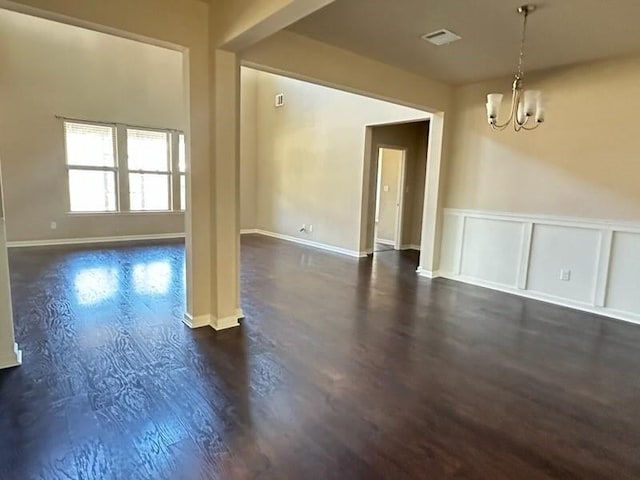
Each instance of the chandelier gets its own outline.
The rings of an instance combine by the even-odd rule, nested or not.
[[[512,86],[512,99],[509,118],[503,123],[499,123],[497,118],[503,98],[503,94],[495,93],[487,95],[487,102],[486,106],[488,121],[492,129],[500,131],[512,124],[516,132],[523,130],[532,130],[541,125],[544,121],[544,109],[541,100],[541,94],[539,90],[523,90],[522,82],[523,78],[524,50],[526,35],[527,20],[529,15],[536,9],[535,5],[525,5],[518,8],[517,12],[523,16],[523,22],[520,49],[517,71]]]

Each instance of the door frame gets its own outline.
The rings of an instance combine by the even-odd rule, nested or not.
[[[385,144],[375,144],[377,154],[376,177],[375,181],[376,187],[376,205],[379,201],[379,196],[380,192],[378,186],[380,181],[379,174],[381,172],[380,165],[382,161],[382,149],[401,151],[402,154],[399,166],[396,203],[395,235],[394,250],[401,250],[402,246],[402,241],[406,184],[406,162],[408,147]],[[374,232],[373,239],[375,248],[376,235],[375,212],[374,213]]]

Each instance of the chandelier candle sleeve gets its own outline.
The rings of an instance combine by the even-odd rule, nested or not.
[[[539,95],[537,99],[536,108],[535,120],[537,124],[543,123],[545,119],[545,108],[543,100],[541,95]]]
[[[537,106],[538,102],[538,98],[540,97],[540,90],[526,90],[524,94],[524,112],[527,117],[534,116]]]
[[[517,114],[516,119],[518,124],[522,125],[527,122],[528,117],[527,119],[528,116],[526,112],[526,108],[524,106],[523,102],[519,102],[518,105],[517,110]]]
[[[500,106],[503,99],[503,94],[489,94],[487,97],[487,110],[489,118],[497,118],[499,111]]]

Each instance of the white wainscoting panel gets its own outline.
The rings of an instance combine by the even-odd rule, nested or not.
[[[452,209],[445,209],[439,275],[448,278],[629,321],[640,323],[640,224],[607,220]],[[561,279],[561,270],[571,270],[569,281]]]
[[[564,299],[567,299],[593,305],[597,273],[600,237],[600,230],[536,224],[533,229],[533,233],[529,265],[528,288],[533,291]],[[562,269],[571,271],[569,281],[561,281],[560,274]]]
[[[615,232],[613,238],[605,304],[608,308],[624,312],[640,312],[640,234],[628,232]]]
[[[462,241],[465,217],[456,215],[445,215],[443,222],[442,247],[440,261],[440,269],[444,271],[459,274],[460,272],[460,264],[462,248]]]
[[[503,285],[516,286],[518,275],[520,252],[523,231],[522,226],[519,222],[488,219],[483,219],[470,217],[465,220],[464,236],[462,244],[461,275],[473,278],[481,278],[486,281]]]

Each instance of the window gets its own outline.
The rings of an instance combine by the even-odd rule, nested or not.
[[[171,172],[169,152],[169,136],[167,132],[132,129],[127,129],[127,139],[130,207],[131,211],[148,211],[169,210],[171,202]]]
[[[85,123],[64,122],[66,156],[69,184],[70,212],[112,212],[117,210],[116,193],[116,184],[117,166],[115,152],[115,127]]]
[[[180,188],[180,209],[185,210],[186,208],[186,153],[185,138],[184,134],[178,134],[178,164]]]
[[[186,155],[185,136],[182,132],[88,122],[64,120],[64,129],[69,187],[70,211],[75,212],[161,211],[184,210],[186,206]]]

